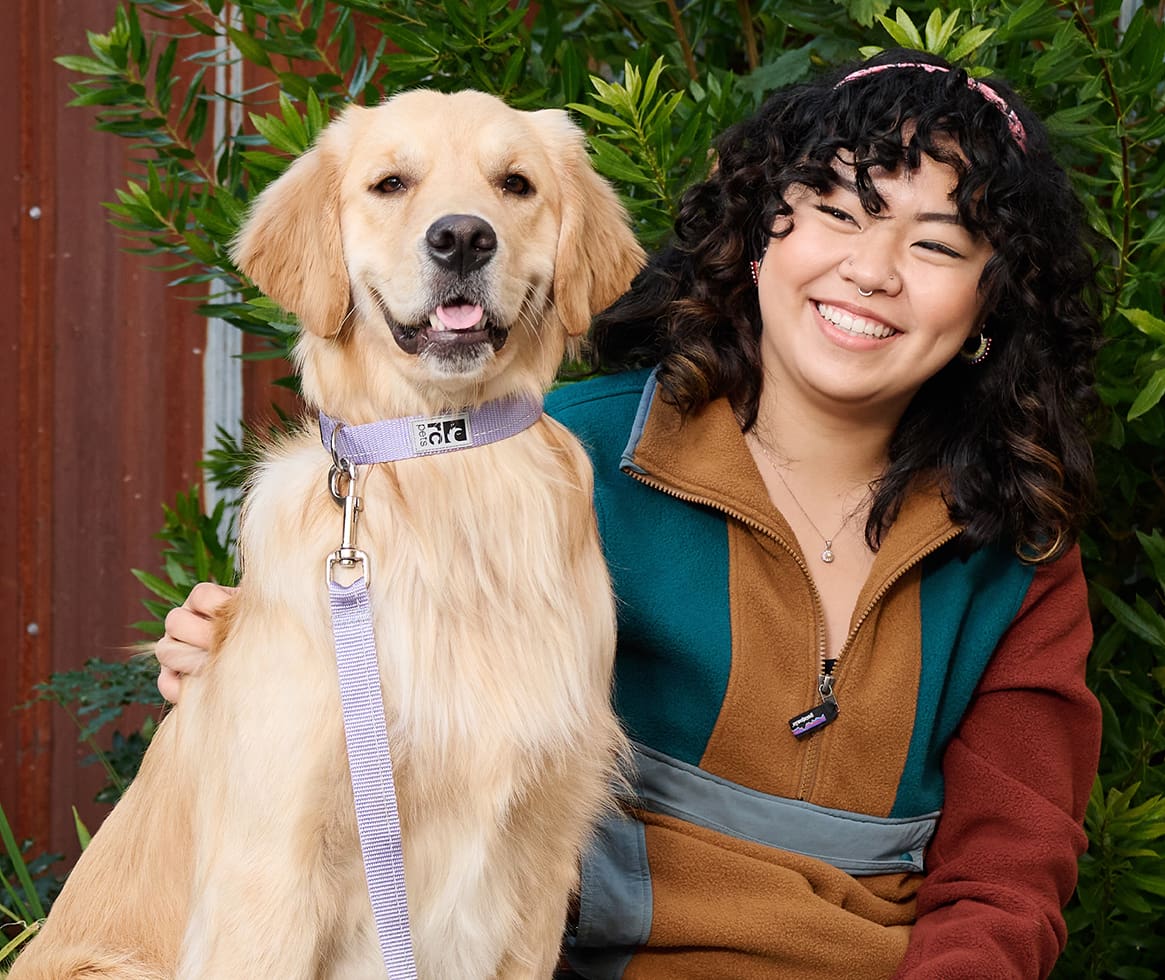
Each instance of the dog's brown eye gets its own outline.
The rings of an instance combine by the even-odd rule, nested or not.
[[[523,176],[519,174],[510,174],[505,179],[503,183],[503,190],[508,193],[514,194],[520,196],[525,196],[532,192],[533,188],[529,181]]]
[[[374,186],[374,190],[386,194],[393,193],[405,189],[405,184],[397,175],[390,175],[379,182]]]

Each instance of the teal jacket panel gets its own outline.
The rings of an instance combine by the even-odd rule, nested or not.
[[[595,468],[595,498],[600,534],[613,582],[618,612],[618,654],[616,664],[616,707],[631,737],[686,763],[698,765],[720,710],[732,658],[728,599],[728,533],[723,517],[706,508],[687,504],[640,483],[619,468],[622,454],[631,436],[650,373],[642,371],[593,379],[557,389],[547,398],[546,410],[575,433],[589,453]],[[660,637],[667,637],[673,648],[660,650]],[[677,554],[692,559],[677,563]]]

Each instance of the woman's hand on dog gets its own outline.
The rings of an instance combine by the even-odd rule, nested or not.
[[[213,635],[213,616],[221,605],[235,592],[233,588],[203,581],[192,589],[184,604],[171,610],[165,618],[165,635],[158,641],[155,652],[161,666],[158,682],[159,693],[169,702],[176,703],[180,697],[182,676],[200,673],[205,665]]]

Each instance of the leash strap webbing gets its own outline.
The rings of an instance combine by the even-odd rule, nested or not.
[[[405,887],[403,849],[368,592],[363,576],[347,586],[329,580],[329,593],[348,758],[366,880],[381,951],[390,980],[417,980]]]

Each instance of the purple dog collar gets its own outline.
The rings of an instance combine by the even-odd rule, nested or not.
[[[542,399],[529,396],[516,396],[489,402],[472,410],[433,416],[410,416],[351,426],[320,413],[319,419],[322,442],[337,460],[344,459],[355,465],[380,463],[438,454],[496,442],[517,434],[532,425],[542,414]]]

